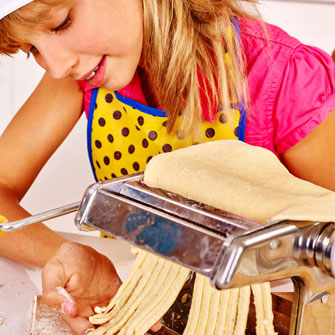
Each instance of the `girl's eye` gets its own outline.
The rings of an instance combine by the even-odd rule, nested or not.
[[[32,53],[33,54],[37,52],[37,48],[35,46],[31,46],[30,50],[29,48],[29,53]]]
[[[72,19],[72,17],[70,13],[68,15],[62,23],[56,27],[51,30],[54,31],[56,33],[60,31],[64,30],[70,26]]]
[[[38,52],[37,48],[35,46],[31,46],[28,52],[27,53],[27,58],[31,57],[29,56],[32,55],[37,54]]]

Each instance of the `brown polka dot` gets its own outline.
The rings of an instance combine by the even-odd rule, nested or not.
[[[123,128],[121,132],[124,137],[127,137],[129,134],[129,130],[126,126],[125,128]]]
[[[147,139],[143,139],[142,142],[142,146],[145,148],[147,148],[149,144]]]
[[[116,160],[120,160],[122,156],[122,155],[120,151],[115,151],[114,153],[114,157]]]
[[[237,138],[239,133],[239,129],[237,126],[234,130],[234,134]]]
[[[102,143],[98,140],[96,140],[95,143],[96,148],[100,149],[102,147]]]
[[[215,136],[215,130],[212,128],[207,128],[205,134],[207,138],[211,138]]]
[[[104,179],[107,180],[109,179],[105,176]]]
[[[103,127],[104,125],[105,127],[106,122],[104,118],[99,118],[98,123],[99,125]]]
[[[96,163],[96,164],[99,169],[101,168],[100,164],[97,160]]]
[[[139,163],[138,162],[134,162],[133,164],[133,168],[135,171],[139,171],[140,167]]]
[[[135,126],[138,131],[140,131],[140,129],[137,125]]]
[[[111,103],[113,100],[113,95],[109,93],[107,95],[106,93],[105,100],[107,103]]]
[[[151,156],[149,156],[146,161],[147,165],[153,157]]]
[[[124,112],[127,114],[127,111],[125,107],[123,107]]]
[[[219,121],[223,124],[224,124],[228,122],[228,118],[226,114],[225,113],[221,113],[219,119]]]
[[[108,141],[111,143],[113,143],[114,139],[112,135],[110,133],[107,137]]]
[[[122,115],[120,111],[119,110],[115,110],[117,111],[114,111],[113,116],[113,118],[117,120],[121,119]]]
[[[171,152],[172,150],[172,148],[170,144],[166,144],[162,147],[164,153],[165,152]]]
[[[95,111],[96,110],[98,106],[96,102],[94,109],[95,107]]]
[[[139,125],[142,126],[144,123],[144,118],[141,116],[139,116],[137,120]]]
[[[134,145],[130,145],[128,148],[128,150],[129,154],[133,154],[135,150],[135,146]]]
[[[110,159],[107,155],[106,157],[105,155],[104,160],[105,165],[109,165],[110,163]]]
[[[117,177],[113,172],[111,176],[113,177],[111,178],[116,178]]]
[[[128,171],[124,168],[121,169],[121,174],[123,175],[127,175],[128,173]]]
[[[165,121],[161,124],[165,127],[167,126],[167,121]]]
[[[157,139],[157,132],[155,131],[150,131],[148,135],[149,139],[153,141]]]

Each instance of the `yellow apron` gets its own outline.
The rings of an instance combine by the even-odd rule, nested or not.
[[[178,139],[175,131],[168,133],[166,127],[167,116],[163,110],[146,106],[115,92],[100,88],[93,90],[90,105],[87,133],[88,143],[88,150],[91,164],[96,180],[100,181],[138,172],[143,171],[152,157],[156,155],[189,146],[194,144],[190,138]],[[228,112],[218,109],[214,123],[203,120],[201,126],[204,142],[226,139],[235,139],[244,140],[246,113],[244,104],[235,104]]]

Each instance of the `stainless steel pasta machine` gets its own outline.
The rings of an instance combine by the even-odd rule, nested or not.
[[[88,187],[80,202],[22,220],[0,225],[0,230],[7,231],[14,230],[31,223],[48,219],[77,210],[75,222],[80,230],[98,230],[128,242],[138,247],[159,255],[211,278],[212,283],[218,290],[285,278],[291,278],[294,284],[294,291],[289,334],[300,335],[309,334],[310,320],[304,316],[311,310],[321,306],[327,311],[331,306],[327,305],[335,293],[335,223],[331,222],[286,221],[268,222],[263,225],[232,214],[157,188],[149,188],[142,181],[144,175],[140,173],[94,184]],[[334,334],[331,316],[324,318],[322,331],[324,335]],[[317,328],[313,334],[318,334]],[[185,292],[191,288],[186,287]]]

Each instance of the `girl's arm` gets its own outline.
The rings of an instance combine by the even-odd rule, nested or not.
[[[324,121],[320,124],[306,137],[298,143],[286,151],[282,156],[283,161],[292,174],[298,177],[334,191],[335,189],[335,111],[332,111]]]
[[[63,309],[64,317],[71,328],[77,334],[85,333],[87,329],[92,327],[87,318],[92,315],[94,306],[107,304],[117,290],[121,283],[113,265],[108,258],[87,246],[67,241],[41,223],[28,226],[21,230],[4,234],[0,238],[0,255],[17,262],[43,267],[42,278],[44,299],[48,304]],[[82,113],[82,93],[77,83],[68,78],[55,80],[46,74],[32,95],[17,114],[0,138],[0,213],[11,221],[20,219],[29,215],[19,204],[21,200],[33,182],[44,165],[73,128]],[[65,296],[57,291],[58,286],[67,290],[74,299],[75,303],[70,303]]]
[[[73,128],[81,114],[82,106],[82,93],[77,83],[68,78],[60,80],[54,80],[46,73],[34,92],[16,115],[0,138],[0,214],[6,217],[11,221],[25,217],[29,214],[18,204],[30,187],[44,165]],[[37,224],[15,232],[4,234],[0,239],[0,255],[21,263],[44,266],[65,240],[42,224]]]

